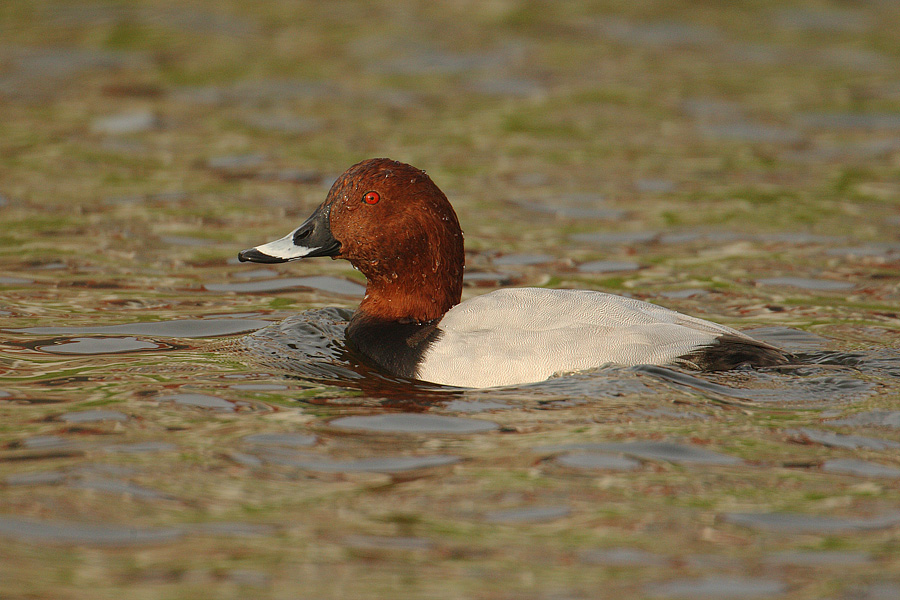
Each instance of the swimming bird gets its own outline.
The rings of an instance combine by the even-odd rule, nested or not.
[[[388,158],[367,159],[349,168],[334,183],[323,202],[304,223],[283,238],[240,252],[239,261],[274,263],[325,256],[347,260],[367,278],[366,294],[346,327],[347,344],[386,372],[407,378],[457,387],[481,388],[538,382],[559,374],[589,369],[608,363],[627,365],[679,365],[700,370],[727,370],[741,365],[772,366],[789,362],[786,352],[731,328],[636,299],[590,290],[530,288],[506,288],[461,301],[465,257],[462,231],[456,214],[446,196],[423,170]]]

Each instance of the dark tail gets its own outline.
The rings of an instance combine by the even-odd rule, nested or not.
[[[794,361],[793,355],[766,343],[734,335],[727,334],[717,338],[713,343],[688,354],[677,358],[674,362],[679,365],[703,371],[718,371],[729,370],[744,365],[756,367],[769,367],[789,364]]]

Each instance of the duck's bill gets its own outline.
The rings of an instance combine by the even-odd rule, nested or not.
[[[309,257],[326,256],[335,256],[339,253],[341,244],[333,236],[330,229],[328,208],[320,206],[300,227],[280,239],[240,252],[238,257],[241,262],[271,263],[280,263]]]

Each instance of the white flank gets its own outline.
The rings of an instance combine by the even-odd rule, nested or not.
[[[425,352],[417,376],[424,381],[464,387],[480,388],[540,381],[557,373],[584,370],[608,363],[626,365],[649,364],[666,364],[705,345],[712,343],[720,335],[747,336],[731,328],[676,312],[666,308],[634,299],[588,290],[561,290],[526,288],[501,289],[475,298],[451,308],[438,324],[443,335]]]

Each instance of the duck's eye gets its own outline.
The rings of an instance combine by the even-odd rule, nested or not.
[[[370,205],[373,205],[378,203],[380,199],[380,195],[375,191],[371,191],[366,193],[364,197],[364,202]]]

